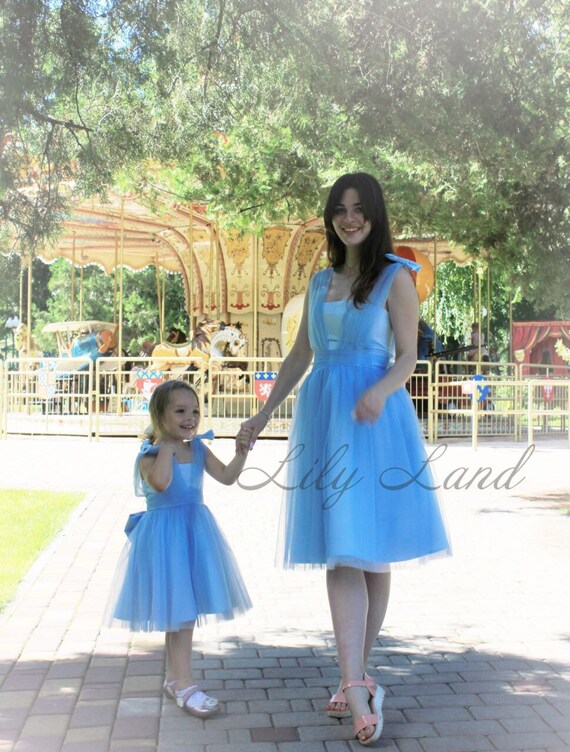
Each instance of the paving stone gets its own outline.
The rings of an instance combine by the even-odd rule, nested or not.
[[[70,728],[83,727],[92,727],[111,726],[114,722],[117,710],[115,701],[98,701],[81,702],[77,703],[70,719]]]
[[[14,671],[6,677],[2,685],[2,692],[12,691],[35,690],[40,689],[45,677],[45,672],[40,673],[16,672]]]
[[[264,727],[253,729],[251,731],[251,741],[256,743],[261,742],[275,742],[273,743],[284,742],[299,741],[299,734],[296,728],[291,726],[286,727],[284,726],[279,728],[269,727],[264,728]]]
[[[296,727],[300,726],[319,725],[336,725],[339,720],[328,716],[323,712],[317,713],[313,711],[305,712],[300,712],[272,713],[272,719],[273,725],[277,727],[284,726]]]
[[[48,696],[38,696],[35,701],[30,710],[30,715],[66,714],[71,714],[76,703],[76,696],[56,696],[50,695]]]
[[[14,746],[14,752],[60,752],[63,741],[63,737],[53,737],[49,738],[45,737],[19,739]]]
[[[497,735],[491,735],[489,738],[496,748],[503,750],[516,750],[519,752],[541,747],[546,748],[560,744],[560,737],[553,733],[549,732],[532,732],[530,733],[508,733]]]
[[[65,742],[61,748],[61,752],[108,752],[109,748],[108,742],[105,739],[100,741]]]
[[[112,736],[113,739],[133,739],[158,738],[158,718],[152,717],[140,718],[142,717],[124,717],[117,718],[113,727]]]
[[[160,716],[161,702],[160,698],[122,698],[119,703],[117,710],[117,718],[128,717],[156,717]]]
[[[29,708],[33,705],[36,697],[36,692],[32,690],[28,691],[23,690],[21,691],[8,692],[0,691],[0,710],[7,709]]]
[[[450,737],[440,737],[428,739],[421,739],[420,742],[424,752],[476,752],[495,749],[491,743],[484,737],[470,736],[452,736]]]
[[[29,716],[21,732],[22,737],[40,737],[47,738],[52,736],[59,737],[64,735],[68,726],[69,718],[67,715],[34,715]]]
[[[231,744],[231,752],[278,752],[278,748],[276,744],[267,742],[260,742],[262,743],[257,743],[253,749],[251,743],[235,744]],[[208,752],[228,752],[228,748],[227,745],[212,744],[208,744],[207,747]]]
[[[242,494],[255,520],[255,552],[271,566],[280,499],[272,493],[262,499],[238,489],[208,494],[245,567],[244,573],[255,585],[256,609],[232,624],[223,623],[201,627],[193,664],[204,689],[213,688],[225,705],[225,714],[206,722],[187,716],[159,696],[164,670],[163,636],[98,630],[108,588],[123,541],[119,523],[134,502],[123,476],[111,491],[103,489],[100,475],[91,475],[98,490],[82,514],[73,533],[62,536],[58,558],[15,609],[10,620],[0,620],[0,743],[8,743],[10,752],[146,752],[237,752],[241,747],[258,752],[352,752],[362,748],[352,737],[351,720],[330,720],[322,710],[339,677],[322,572],[282,573],[275,569],[265,583],[254,579],[259,567],[250,560],[252,526],[244,527],[227,501],[232,493]],[[453,491],[450,511],[458,550],[457,559],[410,572],[399,570],[386,627],[373,649],[370,663],[388,690],[385,706],[385,732],[376,748],[389,752],[559,752],[570,749],[570,703],[566,699],[570,676],[569,645],[559,637],[559,626],[570,614],[560,591],[561,564],[568,553],[558,517],[548,510],[538,512],[514,495],[489,494],[482,503],[479,491],[466,497]],[[53,735],[17,737],[18,730],[1,726],[11,718],[33,730],[34,719],[75,719],[65,733],[46,725]],[[251,740],[265,728],[273,734],[297,733],[298,740]],[[73,726],[87,707],[100,709],[90,719],[96,726]],[[56,441],[26,440],[28,455],[39,441],[44,455]],[[468,447],[450,448],[456,457],[470,456],[465,466],[474,460]],[[104,445],[81,446],[81,458],[102,450]],[[540,471],[541,485],[560,464],[558,456],[548,472]],[[9,468],[18,461],[5,454],[10,439],[1,448]],[[112,704],[117,713],[114,725],[105,714]],[[136,442],[125,442],[131,462]],[[113,452],[120,455],[122,440],[112,442]],[[528,601],[536,604],[531,616]],[[286,446],[278,441],[272,451]]]

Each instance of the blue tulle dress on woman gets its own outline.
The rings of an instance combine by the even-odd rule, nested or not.
[[[109,601],[107,621],[110,625],[124,626],[134,631],[175,631],[212,619],[230,619],[252,606],[234,557],[224,536],[210,511],[203,501],[203,484],[205,449],[200,436],[192,441],[192,463],[182,464],[173,459],[172,481],[164,493],[157,492],[142,480],[139,468],[140,459],[147,454],[158,454],[158,447],[145,441],[135,463],[134,483],[136,495],[146,496],[147,508],[134,528],[130,531],[117,568],[114,588]],[[202,437],[214,438],[210,432]]]
[[[285,566],[351,566],[375,572],[387,571],[393,562],[425,559],[430,556],[450,553],[450,545],[432,476],[427,465],[423,438],[411,399],[404,386],[388,397],[380,417],[373,425],[356,422],[351,414],[364,391],[377,381],[390,366],[394,356],[394,339],[386,303],[393,279],[403,265],[417,272],[419,265],[390,254],[386,257],[392,261],[382,273],[367,303],[357,309],[351,301],[325,302],[333,271],[329,269],[319,272],[312,278],[309,289],[309,336],[314,355],[313,368],[299,390],[289,442],[286,488],[280,526],[280,545],[278,557]]]

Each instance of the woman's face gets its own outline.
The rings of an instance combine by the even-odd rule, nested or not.
[[[332,220],[333,227],[340,240],[348,247],[359,247],[366,239],[371,231],[371,222],[364,215],[358,192],[353,188],[348,188],[343,193],[339,204],[335,207]]]

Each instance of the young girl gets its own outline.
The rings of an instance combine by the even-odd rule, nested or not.
[[[194,625],[210,617],[229,619],[252,606],[231,550],[202,498],[203,470],[224,485],[234,484],[243,468],[249,447],[250,433],[242,429],[236,437],[236,454],[227,466],[217,459],[196,434],[200,419],[199,401],[195,390],[184,381],[172,380],[163,383],[153,391],[149,407],[152,435],[142,446],[135,463],[135,493],[146,496],[147,512],[131,516],[137,523],[128,531],[128,540],[119,563],[115,593],[110,600],[111,609],[109,621],[136,631],[164,631],[167,663],[163,693],[190,715],[206,718],[221,710],[218,700],[201,692],[193,681],[191,660]]]

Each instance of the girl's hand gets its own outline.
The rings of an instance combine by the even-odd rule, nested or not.
[[[241,455],[247,454],[250,449],[251,437],[252,429],[246,429],[242,426],[236,436],[236,454]]]
[[[378,420],[384,408],[386,396],[382,387],[380,384],[377,384],[365,391],[359,399],[353,411],[353,417],[356,421],[371,424]]]
[[[259,412],[251,418],[243,422],[239,431],[244,430],[249,432],[249,448],[252,449],[259,435],[266,426],[269,421],[268,417],[265,413]]]
[[[173,456],[176,455],[177,450],[178,446],[175,441],[169,439],[165,437],[161,437],[156,441],[156,445],[159,449],[167,450],[171,451]]]

